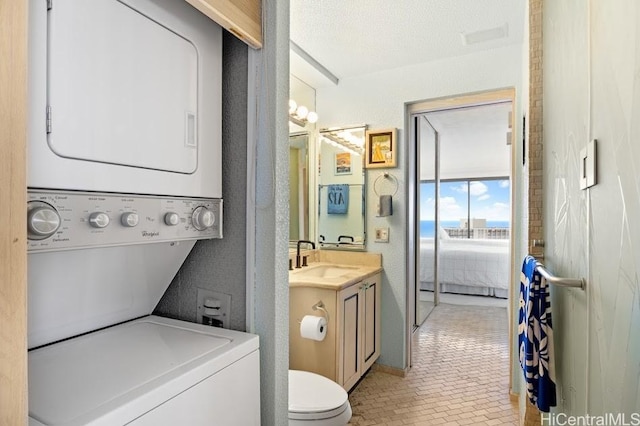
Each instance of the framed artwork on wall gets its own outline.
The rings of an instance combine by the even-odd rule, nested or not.
[[[348,152],[340,152],[335,154],[335,164],[334,175],[348,175],[352,174],[351,159],[351,154]]]
[[[366,131],[365,144],[365,168],[381,168],[396,167],[396,128]]]

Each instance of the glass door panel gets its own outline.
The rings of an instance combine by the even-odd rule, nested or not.
[[[416,304],[416,325],[421,325],[438,302],[438,293],[437,266],[438,258],[437,254],[439,218],[436,200],[439,196],[438,149],[438,133],[424,116],[416,116],[416,127],[419,152],[418,174],[420,181],[417,204],[419,217],[418,236],[418,252],[416,257],[417,269],[417,280],[415,300]]]

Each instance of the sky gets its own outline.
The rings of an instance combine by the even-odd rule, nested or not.
[[[483,181],[472,181],[468,186],[467,181],[441,182],[440,187],[440,221],[457,221],[467,217],[467,206],[468,195],[470,191],[471,207],[470,218],[486,219],[488,221],[510,221],[509,199],[510,187],[508,180],[487,180]],[[421,183],[420,187],[421,195],[420,204],[421,220],[434,220],[435,208],[435,188],[434,183]]]

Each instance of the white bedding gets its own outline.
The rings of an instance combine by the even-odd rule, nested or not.
[[[502,297],[508,297],[509,265],[509,240],[467,239],[440,239],[439,276],[440,288],[441,292],[449,292],[473,294]],[[434,245],[433,238],[422,238],[420,249],[420,273],[421,289],[432,290],[434,278],[433,267]]]

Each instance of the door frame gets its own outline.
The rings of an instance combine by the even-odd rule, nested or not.
[[[24,1],[13,2],[5,1],[0,8],[0,57],[4,58],[0,66],[0,127],[0,204],[4,207],[0,218],[0,318],[0,381],[3,388],[0,394],[0,424],[24,424],[28,414],[27,393],[27,317],[26,176],[27,105],[27,30],[28,2]]]
[[[516,168],[517,160],[516,156],[517,150],[515,146],[518,134],[516,126],[516,91],[514,87],[496,89],[443,97],[408,103],[405,104],[405,129],[411,129],[412,124],[411,115],[451,109],[510,101],[512,106],[511,120],[510,127],[512,131],[510,177],[511,181],[510,194],[511,216],[510,233],[510,271],[514,271],[516,267],[515,251],[516,243],[513,228],[515,221],[515,207],[517,182]],[[415,236],[417,211],[416,188],[418,181],[417,163],[418,159],[416,155],[419,151],[411,139],[412,132],[405,131],[405,145],[407,149],[407,246],[405,252],[407,257],[406,322],[405,329],[407,346],[406,351],[406,365],[412,366],[412,346],[413,322],[411,312],[415,289],[418,273],[415,268],[417,263],[415,260],[417,245]],[[509,274],[508,305],[508,332],[510,372],[513,359],[513,339],[514,325],[512,315],[512,302],[515,295],[515,285],[514,274]],[[512,388],[512,377],[509,373],[509,389]]]

